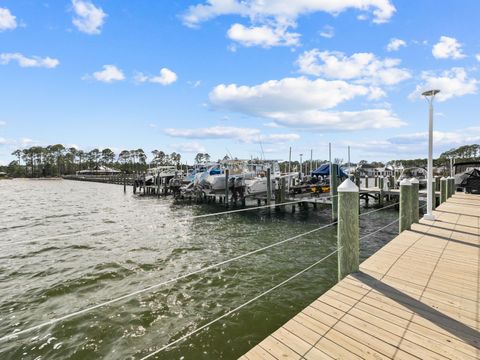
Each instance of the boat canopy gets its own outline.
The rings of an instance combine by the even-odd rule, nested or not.
[[[312,176],[329,176],[330,174],[330,168],[329,164],[322,164],[321,166],[312,172]],[[337,170],[337,177],[347,177],[347,175],[338,165]]]

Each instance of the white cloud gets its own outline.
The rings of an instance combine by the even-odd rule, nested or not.
[[[0,56],[0,64],[3,65],[9,64],[12,61],[16,61],[20,67],[34,67],[53,68],[57,67],[60,63],[58,59],[53,58],[49,57],[42,58],[37,56],[27,57],[20,53],[2,53]]]
[[[182,143],[178,143],[172,144],[169,146],[174,149],[176,151],[182,153],[205,153],[208,151],[207,150],[204,146],[197,142],[186,142]]]
[[[408,96],[411,99],[421,98],[421,95],[424,91],[432,89],[439,89],[440,93],[436,95],[436,99],[441,102],[454,97],[459,97],[470,94],[476,94],[478,87],[478,80],[476,79],[469,78],[465,68],[457,67],[445,71],[438,75],[431,72],[423,72],[421,78],[422,76],[423,83],[417,86],[415,90]]]
[[[92,78],[98,81],[107,83],[111,83],[115,81],[121,81],[125,79],[125,77],[122,71],[114,65],[103,65],[103,70],[95,72],[91,75],[87,75],[82,78],[85,80],[92,79]]]
[[[404,47],[407,45],[405,41],[397,38],[392,38],[388,44],[386,48],[388,52],[397,51],[402,47]]]
[[[163,85],[169,85],[177,81],[177,74],[169,69],[167,68],[162,68],[159,75],[157,76],[148,76],[142,73],[137,73],[135,77],[135,81],[143,83],[147,82],[160,84]]]
[[[242,113],[251,116],[264,118],[272,121],[276,124],[295,128],[312,129],[321,131],[334,130],[355,130],[373,128],[390,128],[405,125],[400,119],[388,109],[373,109],[361,111],[324,111],[333,108],[345,101],[350,100],[358,96],[371,96],[375,89],[338,80],[330,81],[322,79],[310,80],[303,77],[268,81],[259,85],[251,86],[238,86],[234,84],[216,86],[209,95],[211,103],[218,108]]]
[[[289,0],[208,0],[204,3],[190,6],[183,17],[184,23],[190,26],[195,26],[200,23],[222,15],[234,15],[247,16],[252,19],[272,18],[277,19],[286,19],[292,21],[296,20],[299,16],[317,12],[326,12],[333,15],[337,15],[349,9],[355,9],[363,11],[370,11],[374,14],[374,23],[383,23],[388,21],[392,17],[396,10],[392,3],[388,0],[345,0],[327,1],[297,0],[293,1]]]
[[[9,9],[0,7],[0,31],[11,30],[15,29],[17,27],[16,16],[12,15]]]
[[[457,40],[457,39],[445,36],[441,36],[439,42],[433,46],[432,51],[433,56],[438,59],[445,59],[449,58],[454,59],[460,59],[466,56],[462,52],[461,44]]]
[[[325,38],[333,38],[335,34],[334,29],[332,26],[327,25],[322,28],[324,29],[320,31],[319,34],[321,36]]]
[[[355,53],[351,56],[347,56],[341,52],[323,51],[316,49],[312,49],[301,54],[296,62],[300,72],[304,74],[327,77],[332,79],[355,80],[360,83],[367,83],[389,85],[393,85],[412,77],[408,70],[398,67],[400,60],[391,58],[379,59],[372,53]]]
[[[261,141],[265,143],[283,143],[295,141],[301,138],[298,134],[287,134],[283,133],[271,134],[262,134],[259,129],[251,128],[228,127],[222,126],[215,126],[211,127],[205,128],[188,129],[168,128],[163,131],[171,137],[177,137],[193,139],[232,139],[240,141],[244,143],[255,143]]]
[[[5,126],[6,124],[6,122],[4,121],[0,121],[0,126]]]
[[[214,126],[214,127],[194,129],[188,129],[168,128],[163,131],[168,135],[174,137],[180,137],[198,139],[213,139],[218,138],[222,139],[227,138],[246,138],[254,136],[258,136],[260,132],[258,129],[248,128],[229,127],[221,126]]]
[[[476,60],[480,62],[480,53],[479,53],[475,55]]]
[[[76,15],[73,19],[72,22],[77,28],[80,31],[89,34],[99,34],[107,16],[107,15],[101,8],[97,7],[91,2],[87,0],[72,0],[73,9]]]
[[[300,34],[291,32],[289,32],[285,26],[278,26],[272,27],[268,25],[256,26],[247,27],[241,24],[236,23],[231,26],[227,33],[227,35],[230,39],[235,41],[246,47],[259,46],[266,48],[274,46],[294,46],[299,45]]]
[[[298,17],[317,12],[325,12],[335,16],[349,9],[372,12],[374,23],[385,23],[392,17],[396,10],[390,0],[339,0],[333,1],[323,0],[317,1],[309,0],[207,0],[203,3],[190,6],[183,16],[184,24],[191,27],[197,26],[201,23],[222,15],[237,15],[249,18],[251,26],[234,24],[227,33],[230,38],[247,46],[258,45],[264,47],[298,45],[300,34],[289,32],[288,28],[295,28]]]
[[[328,111],[310,110],[294,113],[277,113],[271,114],[270,118],[280,125],[302,129],[312,129],[318,131],[351,131],[367,129],[397,128],[406,124],[396,116],[391,110],[385,109],[369,109],[360,111]]]
[[[255,86],[239,86],[235,84],[222,84],[215,87],[209,95],[211,103],[217,107],[258,116],[264,116],[276,112],[293,112],[308,109],[327,109],[332,108],[343,102],[358,96],[367,96],[371,92],[366,86],[350,84],[344,81],[330,81],[322,79],[311,80],[304,77],[297,78],[286,78],[279,80],[271,80]]]

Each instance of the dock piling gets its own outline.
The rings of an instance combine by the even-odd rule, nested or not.
[[[440,199],[440,203],[444,203],[447,199],[447,178],[443,177],[440,180],[441,187],[440,190],[441,194]]]
[[[411,223],[418,223],[419,221],[419,180],[416,178],[411,178],[410,181],[412,185],[411,197],[411,201],[412,213]]]
[[[225,172],[225,206],[228,207],[229,201],[229,169],[226,169]]]
[[[432,179],[432,210],[435,210],[437,206],[437,199],[436,192],[437,184],[436,186],[437,178],[439,177],[436,177]]]
[[[337,220],[338,216],[338,198],[337,194],[338,180],[338,164],[331,164],[331,168],[330,166],[331,172],[330,177],[331,181],[330,188],[330,195],[332,198],[332,221],[333,221]]]
[[[271,177],[271,170],[269,167],[267,170],[267,205],[270,205],[271,203],[272,190]]]
[[[411,200],[412,186],[410,180],[405,179],[400,182],[400,196],[399,229],[399,234],[405,230],[409,229],[411,225],[412,213]]]
[[[359,189],[350,179],[346,179],[338,188],[338,224],[337,228],[338,264],[338,277],[339,281],[348,275],[353,272],[357,272],[359,268]]]

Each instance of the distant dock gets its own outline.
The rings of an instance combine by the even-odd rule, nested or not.
[[[434,211],[437,220],[414,223],[410,229],[404,231],[375,254],[361,264],[358,272],[350,274],[276,331],[240,358],[244,360],[277,359],[480,359],[480,196],[456,193]]]

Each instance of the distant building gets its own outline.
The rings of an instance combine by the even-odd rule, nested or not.
[[[389,165],[382,167],[375,167],[369,164],[358,165],[357,170],[361,176],[375,177],[380,176],[390,176],[394,175],[394,170],[393,166]]]

